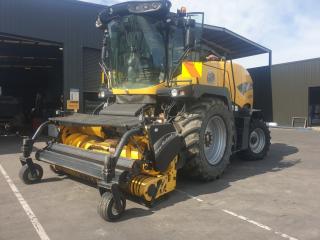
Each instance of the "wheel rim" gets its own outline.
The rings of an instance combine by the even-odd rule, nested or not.
[[[226,148],[227,138],[227,131],[225,123],[223,119],[219,116],[214,116],[208,121],[205,132],[204,137],[204,150],[205,156],[210,165],[215,165],[219,163],[223,157]]]
[[[36,170],[36,174],[34,177],[32,174],[30,170],[29,169],[28,175],[28,179],[32,181],[38,180],[39,178],[39,174],[40,176],[39,170],[36,169],[35,172]]]
[[[119,215],[119,212],[116,208],[114,203],[111,209],[112,214],[115,216]]]
[[[116,208],[116,205],[114,201],[113,202],[111,209],[111,213],[115,216],[117,216],[121,214],[123,207],[124,204],[123,203],[121,199],[121,209],[119,212]]]
[[[266,137],[264,131],[260,128],[258,128],[251,132],[249,140],[249,144],[251,151],[257,154],[261,152],[264,148],[266,143]]]

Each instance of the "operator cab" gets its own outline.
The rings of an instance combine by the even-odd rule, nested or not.
[[[141,2],[129,2],[117,4],[108,8],[99,15],[96,25],[100,28],[104,29],[104,41],[102,53],[102,63],[106,78],[105,83],[109,89],[125,89],[125,90],[146,88],[158,85],[163,85],[170,86],[169,82],[172,78],[180,73],[179,66],[184,59],[191,53],[191,49],[195,50],[195,45],[196,39],[194,30],[196,26],[195,20],[190,18],[186,18],[187,14],[180,11],[176,14],[170,12],[171,3],[165,0],[163,1]],[[201,25],[198,30],[201,31]]]
[[[208,40],[204,34],[203,13],[186,13],[185,7],[175,13],[170,12],[171,3],[166,0],[162,1],[138,2],[127,2],[114,5],[101,12],[95,24],[104,31],[101,65],[104,73],[104,77],[100,97],[105,98],[112,95],[144,95],[159,96],[159,92],[168,91],[177,91],[173,87],[189,85],[205,85],[217,88],[225,88],[233,104],[241,107],[252,106],[253,102],[252,88],[242,92],[244,87],[252,85],[251,77],[241,77],[247,74],[246,70],[241,66],[232,63],[232,59],[227,56],[228,50]],[[188,92],[183,90],[179,92]]]
[[[113,82],[112,86],[115,88],[122,88],[127,89],[149,87],[147,86],[159,84],[164,81],[165,71],[165,47],[163,39],[162,21],[146,16],[141,16],[132,14],[119,19],[114,19],[108,24],[109,42],[109,54],[110,52],[109,62],[111,70],[111,78],[118,80]]]

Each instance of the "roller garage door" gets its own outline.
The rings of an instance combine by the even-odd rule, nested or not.
[[[99,65],[100,59],[100,50],[96,49],[88,48],[84,48],[83,51],[83,69],[84,83],[83,87],[84,97],[84,112],[87,113],[92,113],[92,112],[101,102],[98,98],[98,91],[100,87],[101,77],[101,69]]]
[[[18,132],[24,135],[29,135],[43,122],[55,115],[56,110],[63,108],[63,103],[61,96],[63,93],[63,46],[61,43],[49,42],[20,36],[16,36],[0,33],[0,86],[1,90],[0,97],[0,131],[5,135]]]

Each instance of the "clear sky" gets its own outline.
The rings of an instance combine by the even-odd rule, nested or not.
[[[205,23],[207,24],[225,27],[258,43],[273,50],[273,64],[320,57],[320,0],[172,0],[172,11],[183,6],[187,7],[187,11],[201,11],[205,12]],[[263,56],[240,60],[240,62],[247,67],[252,67],[265,65],[269,62],[267,56]],[[119,0],[82,0],[84,1],[107,5],[123,1]]]

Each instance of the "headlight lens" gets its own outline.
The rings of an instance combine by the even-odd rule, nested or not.
[[[101,90],[98,95],[99,98],[105,98],[105,92],[102,90]]]
[[[177,97],[178,95],[178,90],[176,89],[172,89],[171,92],[171,96],[173,97]]]

